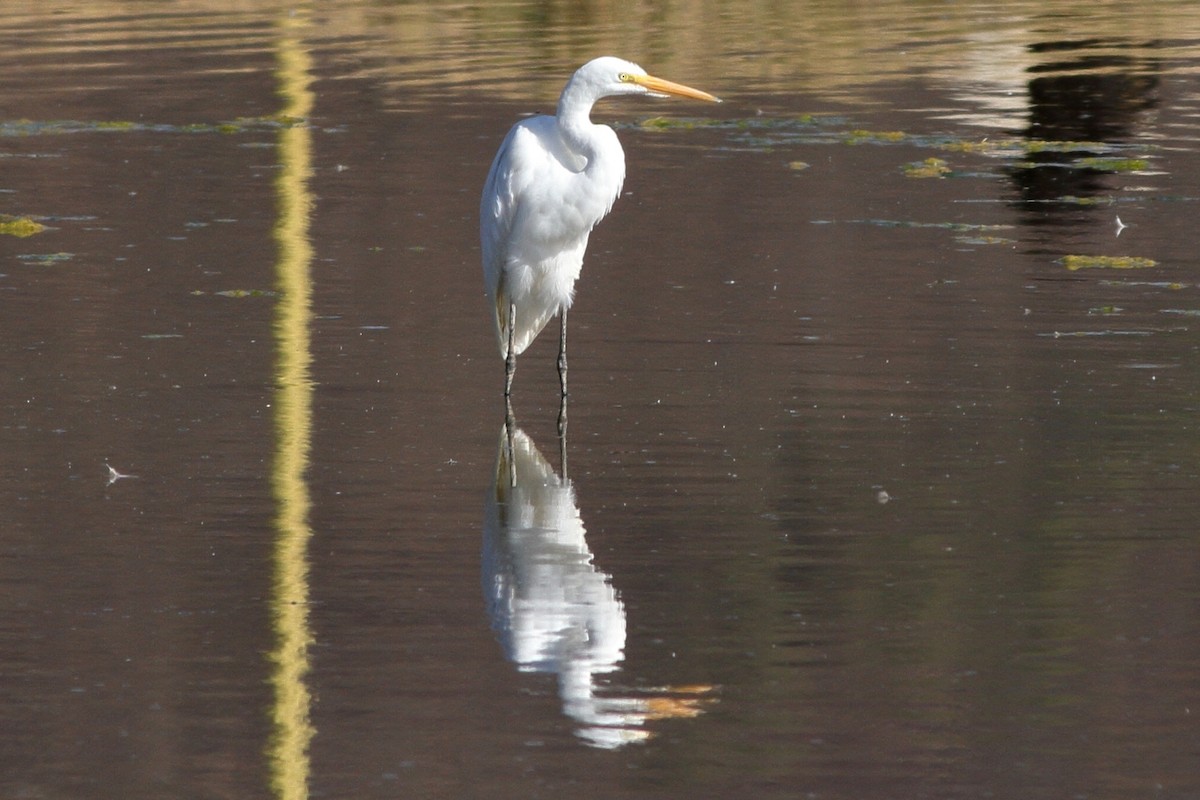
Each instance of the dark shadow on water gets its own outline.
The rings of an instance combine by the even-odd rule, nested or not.
[[[482,589],[492,626],[508,658],[523,672],[555,675],[563,712],[576,726],[575,734],[589,746],[610,749],[651,738],[645,723],[659,719],[699,716],[711,699],[712,686],[666,687],[630,687],[611,682],[610,676],[620,672],[626,648],[626,611],[609,575],[595,565],[572,482],[558,473],[509,415],[500,433],[493,484],[487,496],[483,528]]]
[[[1031,210],[1026,222],[1037,225],[1069,222],[1076,217],[1065,217],[1093,199],[1108,192],[1107,171],[1078,166],[1079,158],[1105,155],[1104,148],[1089,150],[1086,143],[1122,143],[1134,137],[1141,116],[1159,106],[1158,92],[1162,67],[1159,59],[1123,54],[1120,42],[1090,39],[1039,43],[1030,46],[1031,53],[1063,53],[1059,60],[1032,68],[1029,83],[1029,123],[1023,134],[1030,145],[1025,163],[1011,172],[1024,208]],[[1062,148],[1044,143],[1078,143],[1078,147]],[[1143,53],[1142,46],[1128,43],[1129,48]]]

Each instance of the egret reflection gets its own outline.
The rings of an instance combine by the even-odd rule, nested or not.
[[[620,670],[626,643],[626,612],[609,576],[595,565],[571,481],[555,472],[528,435],[510,421],[503,426],[498,447],[494,483],[486,504],[482,565],[483,592],[493,627],[508,657],[521,671],[555,674],[564,714],[579,725],[575,734],[592,747],[613,748],[648,739],[652,734],[643,727],[648,720],[698,716],[708,702],[712,686],[635,688],[614,684],[608,677]]]

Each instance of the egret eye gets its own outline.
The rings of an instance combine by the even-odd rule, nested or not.
[[[631,77],[628,73],[620,73],[618,76],[618,80],[625,83],[633,81]]]

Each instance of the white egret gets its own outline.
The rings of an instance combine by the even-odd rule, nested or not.
[[[556,116],[537,116],[517,123],[506,136],[491,166],[481,199],[481,248],[486,290],[493,308],[497,341],[506,365],[505,397],[510,397],[516,359],[556,314],[562,315],[558,366],[562,395],[566,397],[566,319],[591,229],[610,211],[622,187],[625,174],[624,154],[615,132],[608,126],[592,123],[589,114],[595,102],[606,96],[638,94],[656,97],[679,96],[719,103],[712,94],[648,75],[639,65],[613,57],[600,57],[585,64],[569,79],[558,101]]]

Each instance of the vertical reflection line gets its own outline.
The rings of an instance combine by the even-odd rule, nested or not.
[[[312,153],[311,131],[305,121],[312,109],[311,60],[299,32],[306,22],[302,15],[290,15],[281,22],[276,67],[284,117],[278,143],[281,170],[275,184],[279,214],[274,232],[277,249],[276,277],[278,298],[274,333],[279,354],[274,398],[276,450],[272,471],[272,488],[277,507],[272,607],[276,645],[270,656],[273,666],[272,737],[269,750],[271,784],[276,797],[282,800],[300,800],[308,796],[309,744],[314,733],[309,716],[311,697],[305,682],[308,666],[308,648],[313,638],[309,627],[308,544],[312,533],[309,523],[310,497],[305,477],[310,449],[313,387],[310,378],[311,265],[312,253],[308,230],[312,201],[309,187]]]

